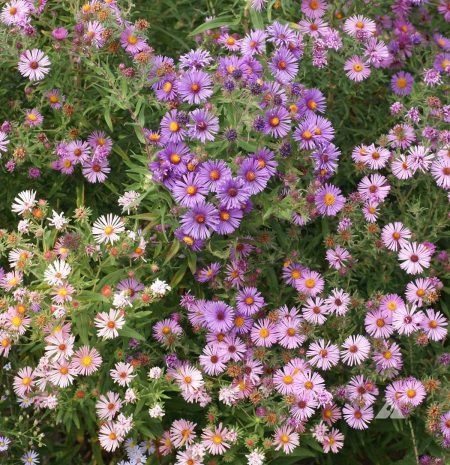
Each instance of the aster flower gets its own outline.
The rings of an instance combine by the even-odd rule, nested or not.
[[[384,374],[389,371],[391,375],[397,374],[399,369],[401,368],[403,364],[401,351],[397,343],[393,342],[384,341],[382,345],[373,355],[373,359],[376,364],[376,368],[379,373]]]
[[[399,402],[408,405],[415,407],[422,403],[426,396],[426,392],[424,387],[422,383],[415,378],[411,377],[404,380],[402,387],[402,394],[399,399]]]
[[[187,124],[188,130],[188,135],[194,139],[199,139],[203,144],[207,141],[212,141],[215,139],[215,135],[219,129],[219,120],[216,116],[212,115],[209,111],[201,109],[196,109],[190,113],[191,121]]]
[[[244,183],[251,195],[254,195],[264,190],[270,177],[270,175],[268,171],[265,167],[261,167],[260,163],[256,159],[252,158],[248,158],[243,161],[240,167],[239,172],[239,176],[243,179]]]
[[[281,138],[287,135],[290,129],[291,121],[288,111],[283,107],[276,107],[269,110],[265,113],[264,120],[264,133],[273,137],[277,138]]]
[[[296,57],[285,47],[281,47],[275,51],[269,66],[272,73],[277,80],[283,83],[287,83],[292,81],[298,73],[298,65]]]
[[[28,16],[30,13],[30,5],[26,2],[22,0],[14,0],[9,2],[4,5],[0,14],[0,18],[1,22],[7,25],[13,25],[26,23],[28,20]]]
[[[339,361],[339,350],[337,346],[328,341],[322,340],[324,339],[320,339],[315,342],[311,343],[309,347],[306,355],[310,358],[311,365],[316,366],[324,370],[329,370],[333,366],[337,365]]]
[[[415,242],[410,243],[406,242],[400,249],[398,258],[401,263],[400,266],[403,269],[409,274],[417,274],[422,272],[424,268],[428,268],[430,266],[431,256],[430,252],[423,244],[419,244]]]
[[[86,375],[90,375],[97,371],[102,362],[102,358],[96,348],[91,348],[85,345],[76,351],[72,358],[71,365],[74,369],[77,374]]]
[[[294,132],[294,139],[300,143],[300,149],[309,150],[321,145],[329,143],[334,138],[334,130],[330,122],[326,119],[316,114],[308,116],[302,121]]]
[[[330,311],[329,307],[325,300],[319,297],[314,298],[309,296],[302,310],[302,313],[305,320],[311,323],[320,325],[324,324]]]
[[[27,50],[22,53],[19,60],[18,67],[19,72],[25,77],[28,77],[30,81],[41,80],[49,73],[50,69],[50,61],[48,57],[41,50],[37,49]]]
[[[97,336],[106,339],[111,339],[119,336],[118,330],[123,328],[125,321],[123,317],[123,311],[112,309],[108,312],[101,312],[97,314],[94,321],[97,328]]]
[[[376,385],[370,380],[361,375],[358,375],[351,378],[350,382],[346,386],[347,397],[352,403],[359,404],[366,406],[371,405],[375,402],[379,391]]]
[[[277,329],[275,323],[266,318],[261,320],[257,320],[253,326],[251,332],[251,338],[255,345],[265,347],[269,347],[277,342],[278,336]]]
[[[425,315],[420,311],[418,311],[416,306],[413,305],[408,307],[405,306],[394,312],[393,319],[393,326],[396,331],[400,334],[410,335],[420,329],[420,325]]]
[[[123,232],[125,228],[120,218],[112,214],[102,216],[95,221],[92,228],[92,233],[96,242],[100,244],[105,243],[110,243],[112,244],[118,240],[119,240],[119,234]]]
[[[97,415],[100,419],[112,420],[122,407],[123,404],[118,393],[110,391],[105,395],[101,395],[97,401],[95,406]]]
[[[290,42],[294,42],[295,38],[295,32],[286,24],[282,24],[275,20],[271,25],[266,28],[267,33],[269,37],[267,41],[272,42],[278,47],[283,46],[288,46]]]
[[[212,204],[205,202],[199,203],[181,217],[181,223],[187,234],[191,234],[194,239],[207,239],[211,234],[211,228],[216,227],[219,221],[217,209]]]
[[[177,110],[172,110],[165,114],[160,123],[161,131],[161,140],[163,143],[172,142],[177,143],[182,141],[186,135],[186,131],[181,125],[178,118],[179,116]]]
[[[36,204],[36,192],[32,190],[27,190],[21,192],[15,197],[12,205],[11,210],[15,213],[22,215],[27,212],[30,212]]]
[[[370,343],[364,336],[360,335],[352,336],[348,336],[342,345],[341,356],[343,362],[350,366],[362,364],[360,363],[367,359],[370,351]]]
[[[446,327],[447,329],[448,322],[444,315],[441,313],[432,309],[427,309],[423,318],[421,322],[421,327],[429,339],[436,341],[442,340],[446,338],[447,332]]]
[[[237,310],[245,315],[250,316],[258,312],[261,308],[265,306],[265,302],[261,294],[256,288],[252,287],[245,287],[239,291],[236,300]]]
[[[35,377],[33,369],[30,367],[26,367],[19,369],[17,374],[14,378],[13,385],[13,389],[17,396],[22,397],[26,396],[33,389],[35,382],[34,376]]]
[[[262,30],[255,30],[246,35],[241,41],[240,46],[242,56],[251,56],[264,53],[266,48],[265,43],[267,37],[266,33]]]
[[[194,70],[193,71],[189,71],[182,75],[178,87],[178,91],[182,99],[190,104],[199,104],[209,98],[212,94],[212,81],[210,76],[202,70]]]
[[[411,237],[411,231],[400,222],[394,222],[387,225],[382,229],[381,236],[383,243],[389,250],[398,251],[408,243],[408,241]]]
[[[419,170],[423,172],[428,172],[429,168],[434,157],[434,155],[429,153],[429,149],[420,145],[409,147],[408,154],[409,152],[409,158],[411,162],[411,169],[414,171]]]
[[[217,187],[216,194],[219,200],[224,207],[229,208],[241,208],[244,203],[248,200],[251,194],[248,187],[244,183],[243,178],[238,178],[234,179],[230,178],[231,179],[226,179],[219,183]]]
[[[416,140],[416,136],[413,128],[407,124],[398,124],[390,130],[387,138],[392,147],[397,148],[406,149]]]
[[[118,384],[123,387],[128,386],[136,375],[134,372],[134,369],[132,365],[128,363],[119,362],[115,364],[114,369],[110,369],[110,375],[113,382]]]
[[[138,35],[133,27],[128,27],[120,34],[120,41],[121,45],[127,53],[134,55],[139,52],[145,49],[146,45],[145,40]]]
[[[84,38],[87,43],[95,45],[96,48],[100,48],[104,46],[105,40],[103,35],[105,31],[105,29],[100,22],[96,21],[89,21],[86,25],[85,33]]]
[[[366,79],[370,76],[371,72],[370,68],[363,59],[356,55],[355,55],[345,61],[344,68],[348,77],[352,80],[357,82],[361,82],[362,80]]]
[[[368,334],[374,337],[379,338],[387,338],[393,333],[392,322],[392,315],[386,311],[378,310],[373,310],[375,311],[368,312],[365,319],[365,327]]]
[[[319,404],[316,398],[307,391],[304,391],[297,395],[294,402],[291,407],[290,411],[294,419],[301,421],[307,421],[315,412]]]
[[[177,448],[189,445],[193,443],[196,437],[195,430],[196,424],[184,419],[174,420],[170,429],[170,435],[172,443]]]
[[[410,94],[413,84],[414,80],[413,76],[407,72],[401,71],[392,76],[391,81],[391,89],[396,95],[405,96]]]
[[[299,444],[299,435],[289,426],[280,426],[282,427],[277,427],[274,433],[274,437],[273,442],[276,450],[283,450],[284,453],[288,454],[292,452]]]
[[[357,405],[346,404],[343,408],[343,414],[344,418],[349,425],[351,427],[355,429],[367,429],[369,424],[374,417],[373,410],[372,406],[366,406],[360,407]]]
[[[2,131],[0,131],[0,159],[1,157],[1,153],[7,151],[7,146],[9,143],[10,142],[6,133]]]
[[[450,190],[450,158],[446,158],[442,157],[437,159],[432,163],[431,168],[431,173],[436,182],[436,184],[446,190]]]
[[[353,37],[361,39],[362,38],[367,39],[376,32],[376,26],[375,22],[361,15],[354,15],[347,19],[344,24],[343,28],[346,33]]]
[[[301,320],[300,316],[295,318],[283,318],[277,323],[276,328],[278,342],[281,346],[289,349],[293,349],[301,346],[305,340],[305,336],[301,334],[300,330],[301,326]]]
[[[360,193],[364,200],[379,202],[381,202],[386,198],[389,193],[390,189],[390,185],[387,183],[387,179],[383,176],[378,174],[374,174],[369,176],[365,176],[358,184],[358,192]]]
[[[326,100],[322,93],[319,89],[313,88],[307,90],[303,94],[302,98],[299,102],[298,110],[300,115],[305,116],[318,113],[324,113],[326,109]]]
[[[99,441],[102,448],[109,452],[111,452],[117,449],[122,441],[123,441],[123,437],[120,433],[118,425],[117,425],[111,421],[107,421],[100,427],[99,436]]]
[[[176,181],[172,189],[173,196],[177,202],[186,207],[192,207],[205,201],[205,197],[208,193],[208,189],[199,181],[199,176],[195,173],[188,173],[180,180]]]
[[[177,336],[183,333],[181,326],[174,320],[170,319],[165,319],[155,324],[153,328],[153,335],[158,341],[163,343],[169,345],[173,344],[176,340]]]
[[[336,315],[341,316],[346,314],[348,310],[348,306],[350,303],[350,295],[341,289],[333,289],[330,296],[325,300],[325,304],[326,303],[330,312],[334,312]]]
[[[25,124],[29,127],[33,127],[41,125],[44,119],[44,118],[36,108],[27,111],[25,115]]]
[[[186,69],[201,69],[205,67],[211,63],[213,59],[208,51],[200,48],[195,50],[192,50],[185,54],[180,56],[180,64],[181,68]]]
[[[202,444],[209,453],[213,455],[223,455],[230,447],[230,443],[229,436],[231,431],[220,423],[219,425],[213,429],[207,428],[203,431],[202,436]]]
[[[311,270],[305,270],[301,278],[296,282],[295,286],[298,291],[308,295],[315,296],[323,291],[324,287],[324,280],[319,273]]]
[[[322,17],[325,13],[328,6],[326,0],[302,0],[301,7],[301,11],[308,17],[313,19]]]
[[[81,140],[75,140],[66,145],[66,153],[74,164],[85,162],[88,158],[91,153],[91,149],[88,144],[88,143]]]
[[[390,311],[391,312],[395,315],[396,312],[405,308],[405,304],[402,298],[396,294],[389,294],[384,296],[383,296],[380,302],[379,308],[382,310]]]
[[[204,316],[206,325],[211,331],[224,332],[230,329],[233,325],[235,310],[224,302],[220,301],[215,302],[208,302],[205,306]]]
[[[326,184],[318,190],[315,195],[315,202],[319,212],[323,215],[330,216],[335,216],[343,207],[345,203],[345,198],[342,194],[341,190],[335,186],[328,184]]]
[[[334,428],[333,428],[328,432],[326,433],[322,441],[322,445],[324,453],[330,453],[328,452],[337,453],[343,446],[344,436],[341,432]]]
[[[225,371],[226,367],[224,359],[220,347],[216,345],[208,344],[203,350],[202,355],[199,356],[199,362],[205,372],[206,373],[211,376],[215,376]]]

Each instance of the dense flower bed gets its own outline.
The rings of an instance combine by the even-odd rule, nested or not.
[[[170,57],[147,40],[152,18],[141,19],[126,1],[104,0],[89,3],[13,0],[2,6],[0,37],[5,74],[0,139],[4,213],[0,233],[0,463],[69,463],[210,465],[224,463],[240,464],[351,463],[443,464],[450,445],[447,336],[449,291],[450,109],[448,98],[450,4],[446,1],[397,0],[393,2],[260,1],[224,6],[189,34],[197,46]]]

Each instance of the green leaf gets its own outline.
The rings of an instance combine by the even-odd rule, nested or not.
[[[180,242],[177,240],[173,242],[172,243],[167,253],[166,258],[163,264],[164,265],[168,263],[178,252],[180,247]]]
[[[147,340],[146,339],[146,338],[138,332],[132,328],[128,326],[124,326],[119,332],[121,336],[132,338],[143,341]]]
[[[224,26],[229,26],[237,24],[237,20],[232,17],[228,16],[224,16],[222,17],[218,17],[199,26],[192,31],[188,36],[193,36],[205,31],[218,28]]]
[[[104,117],[107,125],[111,132],[113,132],[113,126],[111,118],[110,109],[109,105],[107,103],[105,106],[105,110]]]
[[[170,286],[173,288],[177,286],[180,283],[184,276],[186,272],[188,266],[187,262],[184,262],[175,274],[172,279],[170,283]]]

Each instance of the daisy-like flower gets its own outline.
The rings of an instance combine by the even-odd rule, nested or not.
[[[256,288],[252,287],[245,287],[241,290],[240,290],[236,298],[237,310],[245,315],[249,316],[254,314],[258,312],[265,304],[264,298],[262,297],[260,292]]]
[[[379,202],[381,202],[386,198],[390,191],[390,186],[384,176],[378,174],[374,174],[369,176],[365,176],[358,184],[358,192],[360,193],[364,200]]]
[[[368,425],[374,417],[373,410],[372,406],[363,406],[361,407],[355,404],[351,405],[347,403],[343,408],[343,414],[344,418],[351,428],[363,430],[368,428]]]
[[[343,29],[348,34],[353,37],[366,39],[375,33],[376,29],[376,25],[374,21],[367,18],[361,15],[354,15],[349,18],[345,21]]]
[[[97,350],[88,346],[83,346],[77,350],[74,355],[71,363],[77,374],[85,375],[87,376],[92,374],[97,371],[102,362],[102,358]]]
[[[274,384],[277,391],[283,395],[294,394],[294,387],[295,369],[291,367],[285,367],[282,369],[278,369],[275,373],[273,379]]]
[[[128,27],[121,33],[120,39],[121,45],[127,53],[134,55],[143,50],[146,46],[145,40],[138,35],[133,27]]]
[[[406,149],[416,140],[416,136],[414,130],[410,125],[406,124],[396,124],[389,132],[387,138],[392,147],[397,148]]]
[[[209,453],[213,455],[221,455],[225,453],[230,447],[231,443],[230,439],[230,435],[231,431],[225,427],[221,423],[213,429],[207,428],[203,431],[202,436],[202,444]]]
[[[412,160],[407,156],[402,154],[392,161],[391,166],[392,173],[399,179],[403,180],[411,178],[414,174],[414,170],[412,168]]]
[[[125,321],[123,315],[123,311],[119,310],[111,309],[109,313],[105,312],[98,313],[94,321],[97,328],[97,336],[106,339],[111,339],[119,336],[118,330],[123,328]]]
[[[297,395],[294,402],[291,406],[290,411],[293,417],[297,420],[301,421],[305,421],[309,419],[315,412],[319,404],[316,398],[307,391],[304,391]]]
[[[133,367],[130,363],[118,362],[110,372],[110,375],[113,381],[121,386],[128,386],[136,375]]]
[[[24,397],[33,389],[35,382],[35,375],[33,369],[30,367],[25,367],[20,369],[17,374],[14,378],[13,384],[13,388],[16,395],[20,397]]]
[[[412,282],[408,283],[406,290],[406,297],[409,302],[416,305],[420,308],[423,304],[423,300],[431,293],[436,290],[435,289],[431,281],[427,278],[420,278]]]
[[[422,403],[426,396],[426,392],[424,387],[422,383],[416,379],[412,377],[404,380],[402,388],[402,393],[399,399],[400,403],[408,405],[415,407]]]
[[[54,332],[45,338],[46,345],[45,348],[45,354],[48,359],[53,360],[68,359],[72,356],[73,352],[73,348],[75,337],[71,335],[67,335],[62,331],[57,331],[59,332]]]
[[[300,333],[301,318],[297,317],[298,318],[285,318],[278,322],[276,327],[278,342],[281,346],[289,349],[293,349],[299,347],[305,341],[305,336]]]
[[[41,125],[44,119],[44,118],[36,108],[27,111],[25,115],[25,123],[28,127],[32,127]]]
[[[26,22],[30,13],[30,5],[26,2],[22,0],[13,0],[13,1],[6,3],[3,7],[0,15],[0,19],[4,24],[9,25],[14,25]]]
[[[179,94],[181,95],[182,99],[190,104],[199,104],[209,98],[212,94],[212,81],[210,76],[202,70],[193,70],[182,75],[178,87]]]
[[[155,324],[153,328],[153,335],[158,341],[163,343],[169,345],[173,344],[176,340],[178,335],[182,334],[183,331],[181,327],[175,320],[169,319],[165,319]]]
[[[230,329],[233,325],[235,310],[222,301],[215,302],[209,302],[205,305],[205,309],[204,313],[205,321],[206,326],[212,331],[217,332],[224,332]]]
[[[22,215],[27,212],[30,212],[36,204],[36,192],[32,190],[27,190],[19,193],[15,198],[12,205],[11,210],[17,214]]]
[[[301,371],[295,379],[296,391],[298,393],[303,393],[305,392],[311,394],[324,390],[325,386],[323,377],[317,373],[313,372],[309,369],[305,371]]]
[[[348,310],[348,306],[350,303],[350,295],[341,289],[333,289],[330,296],[327,298],[325,302],[328,306],[329,311],[335,313],[339,316],[342,316],[346,314]]]
[[[209,344],[204,347],[202,355],[200,355],[199,360],[200,365],[201,365],[206,373],[211,376],[215,376],[223,372],[226,368],[222,354],[222,349],[218,346]]]
[[[71,267],[68,263],[63,260],[56,260],[48,266],[44,274],[44,279],[46,283],[52,286],[57,285],[61,285],[66,280],[69,275],[71,271]]]
[[[341,432],[334,428],[333,428],[328,432],[327,432],[323,438],[322,443],[323,451],[326,453],[332,452],[333,453],[337,453],[343,446],[344,436]]]
[[[219,129],[219,119],[207,110],[203,109],[196,109],[190,113],[191,121],[187,125],[188,130],[188,134],[191,138],[200,140],[203,144],[207,141],[213,141]]]
[[[442,189],[450,190],[450,157],[445,158],[443,157],[437,159],[432,163],[431,168],[431,173],[436,182],[438,186],[444,188]],[[1,152],[1,146],[0,149]]]
[[[313,297],[322,292],[325,284],[324,280],[318,272],[306,269],[303,273],[302,277],[296,282],[295,286],[298,291],[305,294]]]
[[[255,30],[246,35],[241,41],[240,48],[241,46],[241,54],[244,56],[251,56],[264,53],[266,48],[265,42],[267,37],[266,33],[261,30]]]
[[[405,304],[402,298],[396,294],[389,294],[384,296],[383,296],[380,302],[380,309],[384,311],[389,311],[393,313],[395,315],[396,312],[405,308]]]
[[[269,66],[274,77],[279,81],[283,83],[288,83],[292,81],[297,74],[298,70],[298,61],[292,53],[286,47],[281,47],[276,50],[273,56]]]
[[[377,387],[372,381],[365,378],[361,374],[356,376],[352,377],[350,381],[346,387],[347,396],[350,401],[357,404],[366,405],[372,405],[376,400],[376,398],[379,392]]]
[[[6,133],[2,131],[0,131],[0,159],[1,157],[1,153],[7,151],[7,146],[9,143],[10,142]]]
[[[411,231],[400,222],[393,222],[395,223],[390,223],[383,228],[381,233],[381,237],[384,245],[389,249],[397,252],[401,248],[408,244],[408,241],[411,237]]]
[[[299,444],[299,435],[289,426],[280,426],[282,427],[277,427],[274,433],[273,443],[276,451],[282,449],[284,453],[288,454],[292,452]]]
[[[415,171],[418,170],[422,172],[428,172],[429,168],[434,157],[434,155],[430,153],[428,148],[421,145],[415,145],[411,147],[410,146],[408,151],[409,155],[408,157],[411,163],[411,169]]]
[[[281,138],[287,135],[290,129],[291,125],[291,119],[287,110],[283,107],[279,106],[269,110],[265,113],[264,120],[264,133],[273,137],[277,138]]]
[[[422,244],[414,242],[411,243],[407,242],[402,245],[398,258],[401,263],[400,266],[403,269],[409,274],[417,274],[422,272],[424,268],[428,268],[430,265],[431,257],[431,253],[429,249]]]
[[[341,190],[335,186],[328,184],[326,184],[318,190],[315,195],[315,203],[318,210],[322,215],[331,216],[335,216],[343,207],[345,203],[345,198],[342,194]]]
[[[267,347],[271,346],[277,342],[278,336],[276,325],[271,321],[267,318],[258,321],[253,325],[251,332],[251,338],[254,343],[258,346]]]
[[[99,438],[100,444],[102,448],[109,452],[116,450],[119,446],[123,439],[119,426],[111,421],[106,421],[101,427],[99,433]]]
[[[387,338],[393,333],[392,320],[392,315],[386,311],[383,311],[378,309],[367,313],[365,320],[365,327],[368,334],[376,338]]]
[[[306,355],[310,358],[311,365],[316,366],[324,370],[328,370],[339,362],[339,348],[335,345],[322,339],[318,340],[310,345]]]
[[[301,10],[307,17],[315,19],[322,17],[325,13],[328,6],[326,0],[302,0]]]
[[[105,29],[100,22],[96,21],[90,21],[85,25],[86,31],[84,37],[85,41],[89,44],[93,44],[96,48],[100,48],[104,46],[105,40],[103,34],[105,31]]]
[[[360,365],[363,361],[367,359],[370,351],[370,343],[364,336],[360,335],[352,336],[347,337],[342,345],[341,353],[341,357],[343,362],[350,366],[356,365]]]
[[[392,76],[391,81],[391,89],[396,95],[405,96],[410,94],[413,84],[414,80],[412,75],[407,72],[401,71]]]
[[[208,189],[201,182],[197,173],[193,173],[189,172],[181,179],[175,182],[175,183],[171,190],[176,201],[182,205],[190,208],[199,203],[204,202],[205,197],[208,193]]]
[[[311,323],[320,325],[324,324],[330,311],[329,307],[325,300],[319,297],[313,298],[309,297],[306,302],[302,310],[302,313],[305,320]]]
[[[107,214],[109,215],[104,215],[97,219],[93,225],[92,229],[92,233],[94,237],[96,242],[100,244],[104,243],[108,243],[112,244],[119,239],[119,234],[123,232],[125,228],[121,220],[118,216],[111,214]]]
[[[112,420],[114,417],[120,410],[123,405],[119,395],[120,394],[110,391],[105,395],[101,395],[97,401],[95,406],[97,415],[100,419]]]
[[[425,310],[425,315],[421,322],[421,327],[429,339],[436,341],[442,340],[446,338],[447,333],[447,329],[448,322],[444,315],[439,312],[432,309]]]
[[[39,456],[37,452],[33,450],[28,450],[21,458],[21,460],[24,465],[35,465],[39,464]]]
[[[172,443],[176,448],[187,446],[193,443],[196,438],[195,430],[196,424],[184,419],[174,420],[170,429],[170,435]]]
[[[402,356],[400,348],[397,343],[393,342],[384,341],[381,347],[373,355],[373,359],[376,364],[376,368],[379,373],[383,374],[388,371],[389,371],[391,375],[395,375],[402,366],[403,365]]]
[[[59,387],[64,388],[72,384],[77,373],[73,366],[70,365],[69,361],[62,358],[52,366],[51,370],[49,372],[49,379],[51,383]]]
[[[49,73],[50,69],[50,61],[48,57],[41,50],[37,49],[27,50],[22,53],[18,65],[18,70],[24,77],[28,77],[30,81],[41,80]]]
[[[181,389],[188,394],[192,394],[199,390],[204,385],[204,381],[202,375],[200,371],[187,363],[177,368],[171,373],[173,377]]]
[[[356,55],[354,55],[346,61],[344,65],[344,69],[348,77],[353,81],[360,82],[370,76],[371,72],[370,68],[363,59]]]
[[[416,306],[413,305],[408,307],[405,306],[396,311],[393,316],[393,326],[396,331],[401,334],[409,335],[416,331],[420,330],[420,325],[425,315],[420,311],[418,311]]]
[[[8,450],[11,442],[9,438],[4,436],[0,436],[0,452],[4,452]]]

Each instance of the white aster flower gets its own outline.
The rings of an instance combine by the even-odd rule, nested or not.
[[[31,211],[36,204],[36,192],[32,190],[27,190],[19,193],[15,198],[12,205],[12,211],[17,214],[22,215],[26,212]]]

